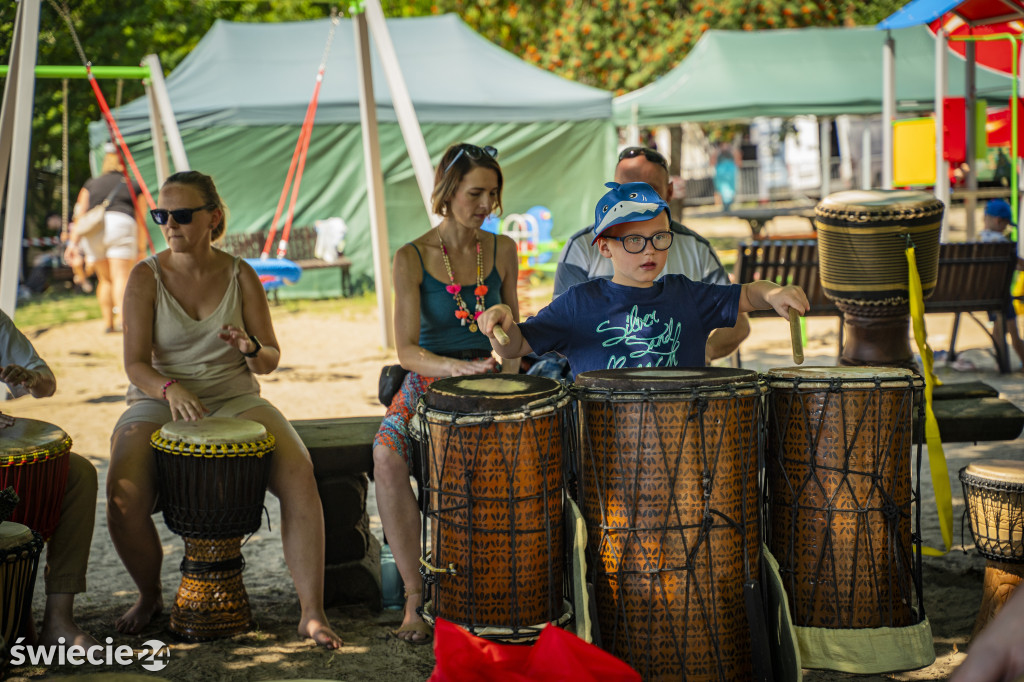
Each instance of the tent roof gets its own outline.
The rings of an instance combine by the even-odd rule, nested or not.
[[[877,25],[878,29],[898,29],[929,23],[952,11],[967,23],[973,25],[981,25],[1024,18],[1024,1],[1020,0],[912,0]]]
[[[611,115],[611,93],[576,83],[524,62],[478,35],[455,14],[432,17],[388,19],[386,24],[420,122],[501,122],[606,119]],[[166,80],[170,99],[181,129],[211,125],[269,125],[301,122],[311,97],[329,33],[331,19],[283,23],[238,23],[219,20]],[[332,41],[319,101],[317,123],[359,122],[359,93],[353,20],[341,19]],[[374,87],[380,121],[396,121],[384,72],[374,46],[371,51]],[[135,131],[142,131],[148,111],[145,98],[133,101],[116,112],[119,121],[136,121]]]
[[[684,121],[741,120],[761,116],[868,114],[882,111],[882,48],[887,34],[872,27],[816,28],[751,31],[707,31],[688,56],[670,72],[648,86],[614,99],[613,106],[615,122],[620,125],[630,124],[635,106],[639,124],[674,123]],[[896,85],[897,107],[903,110],[931,110],[934,97],[935,37],[923,26],[891,32],[896,44]],[[1009,78],[979,70],[976,85],[979,98],[1009,99],[1011,84]],[[964,87],[964,63],[957,58],[949,61],[949,96],[962,96]]]

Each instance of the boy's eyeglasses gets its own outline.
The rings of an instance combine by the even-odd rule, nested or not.
[[[179,209],[172,210],[164,209],[152,209],[150,213],[155,223],[162,226],[168,223],[169,217],[173,217],[176,223],[180,225],[186,225],[191,223],[195,212],[203,210],[211,210],[218,207],[216,204],[211,203],[197,208]]]
[[[485,155],[489,156],[493,159],[498,157],[498,150],[492,146],[487,146],[481,147],[467,143],[459,144],[459,151],[453,158],[443,171],[442,175],[447,173],[451,168],[464,154],[472,159],[480,159]]]
[[[618,158],[619,162],[627,158],[633,158],[642,155],[649,161],[657,164],[668,170],[668,164],[664,156],[651,148],[634,146],[623,149]]]
[[[626,235],[621,237],[609,236],[606,238],[620,241],[624,249],[627,253],[636,254],[643,252],[646,248],[648,242],[650,242],[656,250],[663,251],[668,249],[671,245],[673,241],[674,233],[670,231],[662,231],[648,237],[637,234]]]

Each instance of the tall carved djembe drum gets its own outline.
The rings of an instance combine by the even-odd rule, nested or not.
[[[940,231],[944,207],[941,201],[927,192],[896,190],[856,190],[831,194],[820,202],[815,210],[820,265],[819,269],[823,291],[843,313],[847,338],[840,361],[841,365],[883,365],[915,368],[909,342],[909,271],[906,253],[908,245],[913,245],[924,298],[930,295],[937,281]]]

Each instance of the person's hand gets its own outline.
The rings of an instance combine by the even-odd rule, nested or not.
[[[218,335],[224,342],[238,350],[241,353],[251,353],[255,347],[247,333],[239,328],[232,325],[223,325]]]
[[[495,339],[494,328],[499,327],[507,333],[515,323],[515,319],[509,306],[505,304],[497,304],[485,310],[477,319],[477,324],[481,332],[490,339]],[[508,343],[507,334],[503,342]],[[502,339],[498,339],[499,343]]]
[[[999,682],[1005,680],[1017,680],[1024,672],[1024,648],[1021,644],[1021,633],[1024,628],[1024,589],[1018,587],[993,620],[988,623],[977,637],[970,642],[967,658],[954,672],[951,678],[951,682]]]
[[[168,385],[164,391],[165,398],[168,402],[173,420],[195,421],[204,417],[210,412],[202,403],[198,397],[177,381]]]
[[[11,386],[21,386],[28,390],[32,388],[39,379],[38,373],[15,364],[10,364],[0,369],[0,380]]]
[[[0,429],[9,428],[7,427],[13,426],[15,422],[15,418],[5,414],[0,413]]]
[[[453,360],[452,376],[463,376],[488,373],[496,371],[497,363],[492,356],[488,358],[477,360]]]
[[[801,287],[794,285],[788,285],[773,289],[765,294],[764,299],[781,317],[789,319],[789,309],[796,309],[802,316],[810,307],[809,302],[804,292]]]

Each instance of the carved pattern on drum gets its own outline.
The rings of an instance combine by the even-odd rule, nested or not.
[[[430,563],[436,566],[456,566],[456,574],[438,574],[433,589],[432,614],[475,630],[479,628],[505,628],[515,632],[558,619],[563,610],[564,534],[562,515],[563,439],[568,426],[565,402],[558,411],[514,421],[496,421],[486,418],[454,424],[455,418],[445,413],[426,411],[430,434],[427,514],[432,524]]]
[[[251,628],[251,610],[242,577],[242,567],[227,570],[193,571],[183,566],[181,583],[175,598],[170,617],[170,631],[190,641],[204,641],[246,632]],[[234,562],[241,563],[241,537],[222,539],[185,538],[185,562],[207,562],[211,563]]]
[[[602,401],[593,394],[580,394],[580,498],[588,535],[588,573],[594,583],[602,646],[637,669],[645,680],[744,680],[752,677],[750,635],[743,595],[744,581],[757,578],[759,550],[757,473],[760,390],[747,386],[746,395],[714,398],[676,395],[629,401]]]
[[[911,466],[913,391],[909,383],[883,388],[849,388],[850,382],[837,381],[829,388],[809,388],[796,379],[791,385],[772,381],[768,413],[768,442],[766,456],[768,546],[779,563],[782,580],[788,594],[793,622],[797,626],[840,628],[899,627],[914,624],[912,582],[914,567],[911,538]]]

